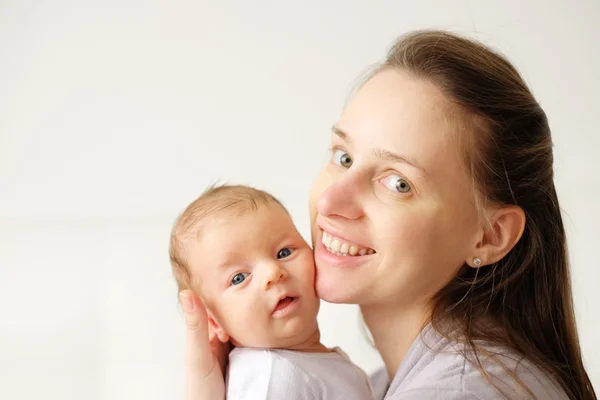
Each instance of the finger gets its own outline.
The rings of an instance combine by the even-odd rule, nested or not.
[[[208,333],[208,320],[206,310],[196,294],[193,291],[185,290],[180,293],[180,298],[185,317],[186,331],[186,355],[185,360],[187,373],[197,379],[202,379],[210,374],[214,367],[215,362]]]
[[[214,341],[218,341],[218,338],[216,332],[213,327],[209,325],[208,330],[208,336],[211,343]]]
[[[220,368],[222,374],[225,374],[226,367],[228,362],[228,357],[231,350],[232,350],[232,346],[230,342],[223,343],[219,341],[215,343],[211,342],[213,346],[212,350],[215,355]]]

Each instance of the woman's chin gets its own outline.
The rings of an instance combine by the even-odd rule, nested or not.
[[[340,276],[339,271],[332,271],[329,267],[321,268],[317,267],[315,282],[315,288],[317,296],[328,303],[361,304],[361,299],[360,292],[364,284],[357,285],[350,276]]]
[[[372,255],[357,257],[348,256],[344,257],[333,254],[327,251],[321,243],[317,243],[315,251],[315,263],[316,269],[315,286],[316,294],[323,300],[330,303],[362,304],[365,299],[365,295],[369,292],[368,288],[370,267],[376,254]]]

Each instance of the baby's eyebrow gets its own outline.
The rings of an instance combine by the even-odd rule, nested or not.
[[[217,265],[217,269],[220,271],[228,271],[238,269],[246,269],[251,267],[251,260],[249,260],[248,256],[242,252],[234,250],[232,250],[222,258],[222,260]]]
[[[238,263],[233,262],[229,261],[224,261],[226,262],[219,263],[217,266],[218,269],[222,270],[226,270],[235,268],[239,267]]]

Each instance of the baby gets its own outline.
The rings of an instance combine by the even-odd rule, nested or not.
[[[226,399],[372,399],[368,378],[339,348],[329,349],[321,344],[317,318],[320,302],[314,290],[315,269],[312,250],[297,231],[290,216],[281,203],[267,193],[247,186],[220,186],[211,188],[190,204],[175,222],[170,241],[170,255],[172,267],[180,290],[191,288],[199,295],[207,309],[209,323],[223,343],[229,340],[236,347],[230,352],[226,380]]]

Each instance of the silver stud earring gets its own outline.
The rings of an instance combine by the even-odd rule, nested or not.
[[[476,256],[473,260],[473,264],[477,267],[481,266],[481,259],[477,257]]]

